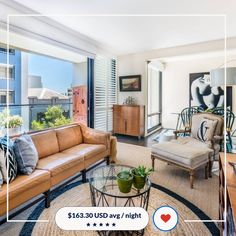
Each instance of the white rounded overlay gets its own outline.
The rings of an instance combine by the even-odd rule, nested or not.
[[[178,222],[178,215],[177,211],[173,208],[169,206],[161,206],[154,212],[153,217],[153,222],[156,227],[157,228],[162,231],[169,231],[175,228]]]
[[[149,221],[149,216],[146,210],[140,207],[65,207],[58,210],[58,211],[55,217],[56,224],[63,230],[140,230],[146,227]]]

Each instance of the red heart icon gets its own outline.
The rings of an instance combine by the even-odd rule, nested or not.
[[[162,213],[161,218],[165,223],[169,221],[171,217],[171,215],[169,214],[163,214]]]

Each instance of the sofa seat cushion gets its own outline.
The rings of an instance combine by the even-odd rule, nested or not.
[[[33,174],[27,175],[18,175],[16,179],[11,183],[9,185],[9,199],[11,199],[22,196],[24,192],[31,192],[32,190],[35,186],[40,186],[42,183],[45,187],[46,182],[48,187],[46,189],[42,189],[42,192],[47,190],[50,189],[50,172],[43,170],[34,170]],[[6,198],[7,184],[4,184],[0,192],[0,204],[6,202]]]
[[[86,160],[92,158],[97,155],[101,153],[106,151],[106,146],[101,144],[86,144],[82,143],[84,144],[77,145],[73,147],[62,152],[64,154],[75,154],[84,156],[85,161]]]
[[[203,149],[196,147],[185,145],[175,142],[161,142],[163,143],[156,144],[152,146],[152,154],[157,156],[166,161],[170,160],[169,161],[188,168],[193,169],[194,169],[208,162],[209,160],[209,150],[207,149]]]
[[[75,125],[77,126],[65,127],[57,129],[56,128],[56,133],[58,141],[60,152],[64,150],[72,147],[82,143],[83,139],[82,138],[82,133],[79,125]]]
[[[52,177],[62,173],[67,170],[75,166],[80,165],[82,164],[84,160],[84,156],[81,154],[68,154],[70,153],[65,154],[61,153],[59,153],[52,155],[47,157],[47,158],[40,159],[36,167],[37,169],[41,169],[45,170],[50,171]]]
[[[31,134],[31,137],[33,141],[38,153],[39,159],[42,158],[52,155],[59,152],[59,147],[57,138],[55,130],[48,130],[50,131],[45,131],[33,134]]]

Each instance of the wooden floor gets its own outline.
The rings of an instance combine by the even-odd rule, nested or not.
[[[157,143],[152,139],[154,138],[163,130],[161,129],[146,137],[142,137],[139,139],[136,137],[125,135],[121,135],[115,134],[113,135],[117,137],[118,142],[130,144],[141,146],[147,147],[151,147],[153,145],[151,144]]]

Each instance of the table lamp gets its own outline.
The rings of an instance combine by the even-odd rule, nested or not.
[[[225,82],[225,68],[218,68],[210,71],[211,81],[211,87],[213,87],[224,86]],[[236,67],[227,67],[226,70],[226,86],[229,86],[236,85]]]

